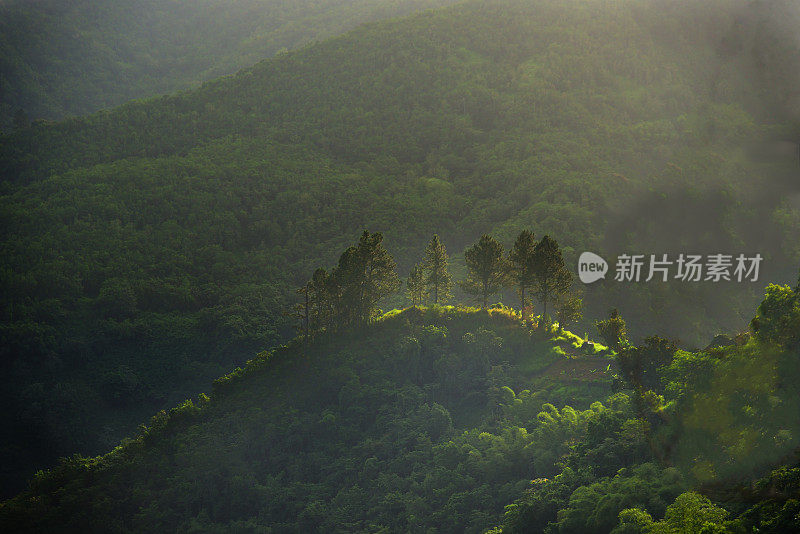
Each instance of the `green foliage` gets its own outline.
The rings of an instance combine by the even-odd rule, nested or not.
[[[556,317],[559,324],[559,328],[564,329],[577,322],[580,321],[583,316],[583,299],[577,296],[571,295],[573,296],[567,296],[562,299],[558,309]]]
[[[536,243],[533,233],[528,230],[523,230],[517,237],[511,250],[509,251],[507,264],[509,271],[508,281],[513,283],[519,295],[520,301],[520,308],[523,314],[523,319],[527,314],[528,304],[526,294],[526,290],[534,283],[534,278],[532,269],[533,265],[534,250]]]
[[[765,101],[784,111],[796,86],[790,66],[800,55],[763,36],[765,15],[739,17],[741,4],[719,1],[664,6],[647,2],[600,3],[504,0],[489,3],[474,1],[400,20],[362,26],[348,34],[281,55],[195,89],[56,123],[24,120],[0,139],[0,420],[8,439],[0,443],[2,478],[17,486],[38,467],[77,450],[89,455],[108,449],[154,411],[191,394],[258,351],[291,338],[293,320],[282,315],[316,265],[332,265],[367,225],[383,234],[402,273],[408,272],[432,233],[460,251],[485,231],[507,245],[526,228],[558,237],[566,264],[573,264],[578,251],[620,247],[636,251],[656,242],[671,250],[761,250],[779,282],[787,278],[775,266],[796,265],[797,209],[779,193],[797,168],[794,156],[749,156],[776,138],[793,139],[791,113],[764,113]],[[57,46],[84,64],[102,63],[122,68],[125,90],[182,77],[197,81],[204,66],[183,69],[181,61],[222,62],[217,52],[255,45],[259,57],[344,26],[333,22],[362,20],[364,2],[339,2],[331,20],[318,14],[325,2],[269,3],[281,11],[237,8],[265,3],[208,2],[136,4],[41,2],[25,4],[55,6],[64,34],[47,21],[0,15],[0,51],[24,41],[37,50]],[[631,335],[657,331],[698,344],[720,328],[736,328],[760,296],[748,284],[653,285],[620,293],[600,286],[585,301],[588,317],[612,303],[637,312]],[[55,71],[12,52],[0,54],[0,117],[17,112],[2,106],[36,93],[16,65],[30,65],[43,85],[58,77],[55,94],[76,94],[69,107],[95,101],[85,90],[116,93],[69,59]],[[316,290],[326,303],[336,280],[325,270],[309,291],[308,330],[331,331],[333,311],[313,304]],[[184,34],[203,35],[200,47],[169,52]],[[361,298],[351,311],[359,319],[379,313]],[[298,38],[281,39],[259,24],[266,19]],[[92,12],[91,29],[78,23],[75,9]],[[454,257],[450,269],[460,277],[465,272],[462,258]],[[591,395],[560,384],[560,395]],[[792,377],[789,358],[778,360],[783,375]],[[127,66],[129,57],[148,65],[144,72]],[[372,3],[388,14],[401,4]],[[540,371],[545,359],[519,363]],[[82,46],[102,48],[100,61]],[[788,444],[785,427],[771,435]],[[668,317],[662,311],[679,306],[682,312]],[[445,308],[423,314],[450,316]],[[132,38],[127,22],[140,24]],[[119,48],[105,46],[111,33]]]
[[[752,342],[742,347],[731,347],[721,355],[696,354],[692,355],[678,351],[672,363],[664,370],[668,396],[676,395],[673,405],[674,422],[665,428],[663,439],[669,443],[670,460],[690,471],[697,480],[706,482],[738,479],[744,476],[756,476],[785,457],[800,444],[800,428],[792,412],[800,409],[798,391],[796,353]],[[668,436],[676,431],[678,439]]]
[[[561,489],[559,494],[547,493],[548,486],[528,491],[508,509],[502,528],[502,532],[606,532],[623,533],[688,532],[788,532],[796,530],[800,486],[793,458],[799,444],[796,420],[798,392],[795,350],[753,339],[746,343],[713,346],[702,352],[678,351],[673,343],[653,335],[640,347],[628,347],[618,354],[620,369],[632,385],[633,397],[621,393],[609,400],[612,410],[602,410],[589,420],[585,431],[557,466],[566,474],[584,473],[584,479]],[[781,324],[795,312],[793,306],[775,306],[783,311],[771,313],[771,324]],[[741,481],[753,479],[780,462],[789,463],[743,490]],[[542,419],[556,421],[557,410],[549,409]],[[704,495],[690,490],[693,486],[710,490]],[[633,466],[614,475],[614,467]],[[654,463],[641,463],[655,458],[668,469]],[[776,289],[772,289],[766,298],[776,298]],[[650,387],[663,391],[665,396],[657,395]],[[770,309],[769,303],[760,310]]]
[[[427,294],[427,288],[425,283],[424,270],[423,265],[418,263],[414,265],[407,279],[407,295],[411,302],[412,306],[415,306],[424,304]]]
[[[750,325],[757,338],[768,343],[773,343],[789,347],[796,347],[800,338],[800,300],[796,290],[792,290],[789,286],[782,286],[771,284],[766,288],[766,295],[758,310],[756,317],[752,320]]]
[[[332,272],[331,276],[335,288],[334,297],[335,314],[344,319],[344,325],[359,321],[364,322],[376,317],[378,303],[385,297],[393,293],[399,288],[400,282],[395,270],[395,261],[382,245],[383,236],[379,233],[371,234],[365,231],[362,235],[356,247],[351,247],[343,253],[336,268]]]
[[[631,508],[620,511],[619,516],[620,523],[610,532],[613,534],[646,534],[652,526],[653,522],[651,515],[646,511],[635,508]]]
[[[37,476],[26,493],[0,505],[0,528],[11,531],[50,530],[115,531],[119,532],[203,530],[347,531],[352,532],[433,530],[481,533],[500,520],[505,506],[527,487],[531,478],[553,471],[553,462],[576,441],[585,437],[589,422],[608,409],[597,403],[584,411],[547,404],[539,418],[521,419],[553,397],[546,391],[516,395],[510,385],[529,382],[517,364],[546,353],[550,343],[531,336],[515,316],[451,308],[413,309],[306,343],[293,343],[264,354],[215,382],[212,395],[157,414],[139,435],[100,459],[75,458]],[[496,407],[487,402],[498,391]],[[507,414],[498,418],[496,408]]]
[[[773,471],[767,476],[757,481],[753,485],[754,500],[758,500],[753,506],[747,509],[733,524],[747,531],[756,531],[771,534],[796,531],[800,528],[800,468],[790,468],[783,466]]]
[[[617,354],[617,361],[622,375],[632,388],[644,391],[650,390],[663,391],[660,369],[672,363],[673,357],[678,349],[675,342],[656,336],[650,336],[644,339],[644,345],[633,347],[626,347]],[[609,332],[615,330],[612,323],[613,317],[603,330],[598,326],[599,330]],[[615,335],[619,337],[619,333],[608,333],[609,337],[613,339]],[[620,329],[624,332],[624,326]]]
[[[99,315],[107,319],[111,319],[120,320],[130,318],[136,314],[137,310],[137,305],[136,294],[128,281],[123,279],[115,278],[111,278],[104,281],[101,287],[97,298],[95,302]]]
[[[616,351],[620,351],[627,343],[626,324],[616,308],[611,310],[609,319],[602,320],[594,322],[599,334],[609,348]]]
[[[410,0],[390,2],[328,0],[321,2],[298,0],[288,3],[271,0],[238,0],[235,4],[218,0],[164,3],[153,0],[139,0],[123,4],[98,0],[65,3],[53,0],[30,2],[11,0],[0,4],[0,69],[3,73],[3,100],[0,104],[0,129],[28,127],[31,119],[51,119],[83,114],[119,105],[133,98],[140,98],[187,88],[251,65],[263,59],[342,32],[367,21],[391,17],[448,4],[447,0]]]
[[[715,505],[707,498],[694,492],[688,492],[680,495],[676,498],[674,503],[667,507],[664,519],[651,525],[647,532],[654,534],[712,534],[729,532],[724,526],[725,520],[729,514],[727,511]]]
[[[561,534],[574,533],[600,533],[609,532],[617,523],[619,513],[627,508],[638,507],[648,511],[653,516],[663,516],[667,504],[686,486],[676,469],[661,469],[652,464],[644,464],[631,470],[624,470],[614,477],[603,479],[590,485],[578,487],[572,494],[566,507],[558,513],[556,526],[550,530]]]
[[[558,511],[565,506],[574,490],[589,479],[585,474],[575,472],[568,468],[551,479],[535,479],[520,499],[513,504],[507,506],[503,520],[502,532],[508,534],[519,534],[528,533],[535,534],[542,533],[549,523],[555,521]]]
[[[646,522],[646,516],[631,518],[632,513],[626,510],[634,503],[648,514],[663,515],[667,503],[679,494],[685,485],[679,473],[673,469],[662,469],[650,463],[646,463],[632,469],[622,469],[613,477],[600,478],[595,483],[586,473],[567,468],[560,474],[550,480],[533,481],[532,487],[513,505],[508,507],[501,532],[508,533],[603,533],[611,531],[618,523],[618,515],[622,514],[625,519],[623,530],[618,528],[614,532],[642,532],[628,525]]]
[[[533,292],[543,305],[543,319],[548,322],[547,304],[568,292],[572,283],[572,275],[565,265],[557,242],[546,235],[534,247],[531,259],[531,271],[534,281]]]
[[[482,300],[482,307],[487,309],[489,296],[496,294],[502,287],[506,279],[507,269],[502,245],[489,235],[483,234],[478,242],[464,252],[464,258],[468,271],[468,278],[460,284],[463,289],[471,294],[479,296]]]
[[[434,234],[425,251],[424,256],[425,283],[427,288],[427,293],[433,296],[433,304],[436,305],[445,303],[451,298],[452,278],[448,270],[448,258],[445,247],[439,238],[438,234]]]
[[[317,269],[308,283],[297,291],[303,296],[303,301],[295,307],[300,311],[295,315],[301,322],[301,329],[307,338],[309,334],[370,322],[381,314],[378,305],[383,299],[397,291],[401,284],[396,272],[394,260],[382,245],[383,237],[380,233],[370,234],[364,231],[357,245],[349,248],[341,255],[338,264],[329,274],[323,269]]]
[[[38,473],[25,493],[0,505],[0,529],[19,531],[58,529],[96,531],[95,525],[118,532],[200,530],[373,531],[456,530],[460,532],[506,532],[544,533],[601,533],[788,532],[796,530],[800,498],[800,468],[785,466],[743,487],[742,476],[756,476],[797,449],[798,382],[792,374],[781,384],[775,371],[797,357],[793,351],[756,340],[691,354],[654,335],[642,346],[620,352],[620,367],[642,383],[661,378],[664,396],[634,386],[634,394],[563,384],[547,373],[555,361],[580,363],[597,357],[553,357],[554,349],[574,351],[582,340],[563,330],[547,341],[529,331],[517,315],[500,308],[484,310],[437,306],[392,312],[374,321],[301,343],[297,341],[259,356],[214,383],[213,393],[157,413],[135,439],[126,441],[104,457],[64,459],[54,470]],[[563,402],[584,397],[605,399],[575,409]],[[713,495],[737,495],[722,507]],[[119,368],[119,377],[128,376],[131,370]],[[721,485],[730,478],[737,486]]]

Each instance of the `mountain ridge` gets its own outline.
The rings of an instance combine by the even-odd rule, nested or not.
[[[797,331],[791,328],[800,315],[796,291],[772,284],[751,326],[751,335],[692,354],[654,336],[640,347],[624,346],[617,354],[556,327],[532,323],[502,305],[483,310],[448,306],[395,310],[368,324],[291,342],[260,354],[244,367],[215,380],[211,393],[154,416],[148,426],[104,456],[63,458],[56,468],[37,473],[26,492],[0,504],[0,525],[22,532],[47,530],[137,532],[144,530],[269,532],[274,531],[403,531],[435,528],[443,532],[616,532],[622,529],[655,533],[710,523],[723,533],[762,527],[776,532],[796,525],[798,483],[796,421],[790,424],[797,402],[791,367],[796,361]],[[553,371],[553,365],[596,361],[609,361],[578,382]],[[712,439],[702,440],[741,409],[746,416]]]
[[[309,409],[311,420],[320,419],[310,434],[284,440],[265,435],[261,454],[236,438],[225,438],[215,446],[217,463],[242,453],[254,463],[248,468],[251,472],[279,468],[284,454],[298,455],[295,448],[313,446],[315,434],[340,421],[357,421],[372,437],[341,434],[331,428],[329,451],[374,450],[380,462],[391,461],[381,447],[408,449],[413,459],[416,439],[430,440],[412,433],[402,438],[404,424],[432,436],[458,436],[462,428],[471,441],[481,432],[469,429],[482,418],[490,422],[489,408],[481,408],[484,402],[506,403],[509,390],[493,386],[497,401],[486,400],[482,374],[491,372],[490,366],[501,365],[503,375],[535,378],[551,363],[566,358],[549,336],[568,346],[583,342],[568,333],[535,334],[521,324],[519,317],[505,309],[480,310],[437,307],[391,312],[369,326],[323,335],[306,343],[299,339],[253,358],[246,366],[215,380],[210,395],[200,394],[196,403],[188,400],[168,412],[162,412],[153,417],[148,427],[141,426],[137,438],[124,440],[114,451],[95,459],[65,458],[57,468],[36,475],[28,491],[48,493],[35,528],[46,528],[47,521],[61,520],[63,530],[95,529],[97,519],[90,518],[110,504],[119,518],[109,523],[104,519],[102,528],[125,531],[145,528],[142,519],[127,515],[135,510],[140,499],[124,495],[147,470],[132,466],[169,450],[182,454],[170,443],[181,435],[194,436],[184,443],[191,449],[205,441],[196,435],[203,426],[221,424],[235,434],[250,424],[244,420],[258,413],[286,413],[278,417],[288,429],[297,427],[291,420]],[[588,405],[594,394],[610,393],[610,376],[560,388],[554,386],[561,378],[543,378],[537,382],[545,389],[531,397],[531,392],[520,393],[526,405],[542,398],[563,399],[574,393]],[[77,515],[45,512],[52,505],[72,507],[66,502],[87,497],[78,487],[93,480],[104,484],[116,480],[106,491],[114,498]],[[0,522],[25,532],[32,524],[14,521],[13,502],[37,505],[26,497],[0,504]],[[301,480],[329,470],[313,461],[314,452],[299,466],[286,468]],[[289,509],[281,513],[275,503],[269,507],[285,519],[284,528],[290,528],[292,512],[299,504],[284,503]],[[353,401],[360,395],[379,404],[368,410]],[[507,499],[524,486],[518,481],[503,491]],[[457,346],[472,352],[448,355],[446,347]],[[411,416],[414,422],[396,424],[390,417]],[[396,390],[397,400],[387,399],[381,390]],[[370,525],[369,521],[348,518],[354,524]],[[65,483],[67,492],[54,489]],[[350,444],[339,449],[341,439]],[[472,410],[484,413],[478,419]],[[378,438],[383,444],[369,444]],[[280,429],[267,422],[272,431]]]

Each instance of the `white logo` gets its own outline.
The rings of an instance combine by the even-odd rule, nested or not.
[[[586,284],[592,283],[600,279],[604,279],[608,269],[608,263],[600,256],[591,252],[584,252],[579,256],[578,269],[579,279]]]
[[[722,281],[733,282],[758,281],[760,265],[763,259],[759,253],[753,256],[726,254],[710,254],[706,255],[680,254],[675,258],[670,258],[669,254],[652,255],[638,254],[620,254],[616,260],[614,280],[618,282],[649,282],[654,279],[664,282],[675,280],[683,282],[718,282]],[[593,252],[584,252],[579,256],[578,271],[580,280],[586,285],[606,277],[609,267],[603,258]]]

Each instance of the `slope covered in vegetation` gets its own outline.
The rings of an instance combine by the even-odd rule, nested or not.
[[[454,256],[484,232],[491,232],[507,246],[523,227],[558,238],[569,266],[581,250],[649,252],[760,252],[766,257],[761,279],[788,280],[782,267],[797,264],[798,209],[791,196],[797,189],[795,153],[772,152],[776,140],[793,140],[791,60],[798,56],[772,24],[778,16],[739,2],[706,2],[683,6],[658,1],[584,2],[502,0],[466,3],[396,21],[376,23],[265,62],[192,91],[123,106],[115,110],[53,124],[36,123],[0,138],[0,400],[6,408],[0,416],[13,437],[1,444],[11,470],[70,452],[107,450],[149,413],[171,405],[234,363],[292,336],[286,310],[314,267],[327,264],[365,228],[381,231],[403,275],[419,260],[425,242],[437,231]],[[632,333],[672,335],[699,346],[721,329],[740,329],[758,298],[760,284],[608,284],[587,289],[588,316],[598,317],[613,305],[624,311]]]
[[[502,307],[485,311],[438,307],[391,312],[371,325],[292,343],[253,359],[246,367],[215,381],[211,395],[158,414],[140,434],[102,457],[65,459],[55,470],[38,473],[26,492],[0,505],[0,526],[14,531],[139,532],[145,531],[206,532],[484,532],[498,524],[494,532],[556,533],[735,532],[788,532],[799,527],[800,469],[796,468],[798,439],[797,321],[800,316],[797,291],[772,285],[752,327],[755,334],[732,345],[690,354],[656,338],[639,347],[624,345],[614,361],[609,351],[566,332],[525,323]],[[602,358],[609,364],[581,380],[554,375],[550,368]]]
[[[651,461],[606,477],[601,475],[604,463],[614,456],[615,446],[595,427],[587,433],[596,449],[580,444],[570,452],[589,464],[589,471],[576,472],[566,459],[562,473],[546,481],[536,481],[506,512],[502,525],[492,532],[518,533],[576,533],[581,532],[654,534],[688,532],[745,533],[754,532],[794,532],[800,529],[800,441],[798,373],[800,369],[800,287],[770,285],[747,334],[710,345],[703,351],[682,351],[663,338],[650,337],[638,348],[622,343],[616,361],[635,408],[638,434],[646,439]],[[683,492],[672,502],[671,492]]]
[[[104,0],[61,1],[57,0],[6,0],[0,7],[0,131],[33,119],[55,119],[88,113],[122,104],[130,99],[147,97],[195,86],[203,81],[232,73],[282,51],[341,33],[367,21],[378,20],[451,3],[446,0],[406,0],[398,1],[331,0],[319,1],[238,0],[234,2],[215,0],[174,1],[130,0],[123,2]]]
[[[481,531],[497,521],[504,506],[522,491],[532,477],[554,474],[556,461],[565,451],[567,436],[584,436],[587,421],[602,417],[624,417],[627,404],[620,396],[608,408],[590,401],[610,395],[611,375],[602,372],[591,381],[569,383],[546,378],[542,372],[569,353],[577,354],[582,341],[565,334],[558,338],[522,327],[519,318],[499,308],[488,312],[414,308],[382,318],[375,324],[337,335],[324,335],[306,344],[297,341],[251,360],[245,368],[215,381],[212,395],[156,416],[148,429],[101,459],[69,459],[51,473],[38,475],[33,485],[57,500],[22,498],[20,509],[12,502],[3,506],[2,524],[16,528],[33,525],[31,516],[16,516],[17,511],[33,512],[41,501],[42,528],[62,522],[65,529],[119,531],[175,530],[270,527],[278,530],[374,531],[384,527],[403,532],[434,527],[442,531]],[[567,400],[577,408],[551,409],[556,420],[537,422],[536,415],[547,401],[562,406]]]

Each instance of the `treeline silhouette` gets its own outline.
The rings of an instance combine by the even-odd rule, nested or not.
[[[366,323],[380,315],[379,303],[386,297],[398,291],[405,285],[406,295],[413,306],[428,304],[441,305],[452,299],[453,278],[448,269],[449,259],[446,248],[436,233],[432,236],[419,263],[415,264],[403,284],[397,274],[395,261],[383,245],[383,235],[379,232],[371,234],[365,230],[357,244],[346,249],[335,266],[329,270],[318,268],[307,282],[297,290],[302,300],[294,306],[291,315],[297,319],[299,332],[306,338],[320,332]],[[506,254],[501,243],[487,233],[464,252],[468,276],[457,284],[465,291],[480,300],[483,309],[488,308],[489,298],[507,287],[517,291],[523,319],[532,314],[534,296],[543,306],[542,319],[549,323],[548,304],[558,303],[556,318],[561,326],[580,319],[582,311],[582,299],[571,291],[574,276],[566,267],[557,241],[546,235],[537,242],[532,232],[524,230],[519,235],[510,251]]]

